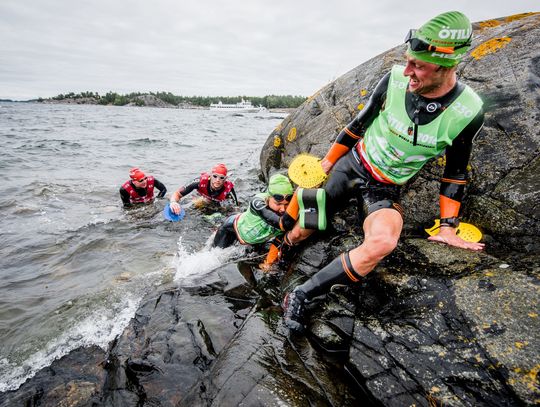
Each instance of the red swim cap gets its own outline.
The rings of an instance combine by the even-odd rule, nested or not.
[[[138,181],[144,178],[145,178],[145,174],[139,168],[135,167],[130,170],[129,175],[131,179]]]
[[[214,166],[211,171],[212,174],[220,174],[224,176],[228,175],[227,174],[227,169],[225,165],[221,163]]]

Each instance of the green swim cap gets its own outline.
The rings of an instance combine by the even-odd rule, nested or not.
[[[410,30],[405,40],[408,45],[407,53],[413,58],[430,63],[446,67],[452,67],[458,64],[465,55],[471,45],[472,33],[472,27],[470,21],[463,13],[456,11],[451,11],[439,15],[428,21],[419,30]]]
[[[269,178],[268,188],[268,192],[272,195],[278,194],[283,195],[291,195],[293,192],[293,187],[287,177],[281,174],[276,174]]]

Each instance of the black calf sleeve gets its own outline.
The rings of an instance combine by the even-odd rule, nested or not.
[[[359,281],[360,276],[356,273],[352,267],[348,253],[343,253],[297,288],[305,293],[308,300],[323,294],[330,290],[331,287],[336,284],[348,284]]]

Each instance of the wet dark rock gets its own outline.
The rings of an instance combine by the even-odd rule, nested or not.
[[[517,268],[496,268],[487,268],[480,273],[464,277],[456,282],[455,287],[456,302],[467,319],[471,321],[471,329],[477,342],[488,352],[495,369],[503,365],[509,387],[522,399],[529,403],[533,403],[540,393],[540,388],[538,380],[539,364],[538,332],[540,332],[540,322],[538,318],[540,304],[539,273],[531,274]],[[479,280],[487,281],[496,289],[480,290],[476,289]]]
[[[104,400],[105,404],[117,405],[118,401],[134,399],[157,403],[169,400],[172,404],[181,403],[186,392],[198,383],[203,373],[228,343],[235,331],[234,323],[235,315],[222,296],[212,295],[196,296],[181,290],[172,290],[159,293],[155,298],[148,299],[141,307],[132,323],[117,340],[109,351],[116,361],[109,369],[108,376],[115,378],[114,383]]]
[[[272,326],[266,322],[263,314],[254,313],[247,319],[246,323],[229,344],[228,351],[224,352],[203,381],[203,386],[194,390],[187,400],[190,406],[232,406],[323,405],[358,405],[355,397],[343,382],[335,380],[342,375],[339,368],[331,363],[321,363],[320,356],[304,338],[289,339],[278,330],[268,329]]]
[[[358,329],[355,334],[351,349],[350,361],[360,375],[366,379],[366,387],[385,405],[397,405],[395,399],[399,396],[400,403],[428,405],[428,397],[444,405],[476,405],[481,402],[490,405],[511,405],[519,402],[496,375],[489,373],[487,362],[489,358],[482,347],[476,344],[466,321],[453,303],[443,301],[451,294],[445,284],[429,279],[423,288],[425,299],[433,298],[432,304],[417,300],[417,296],[410,298],[408,293],[406,299],[397,294],[384,312],[388,317],[375,317],[368,315],[366,320],[357,319]],[[403,307],[407,307],[407,312],[399,312]],[[473,389],[475,394],[467,394]],[[364,338],[368,339],[366,344]]]
[[[387,261],[391,267],[409,272],[418,272],[424,275],[457,275],[473,271],[478,267],[487,263],[492,263],[497,260],[483,253],[473,252],[468,250],[453,248],[443,244],[429,241],[425,239],[402,239],[398,247]]]
[[[106,352],[97,347],[91,347],[75,350],[56,361],[50,366],[39,371],[32,379],[28,380],[17,390],[0,393],[0,406],[4,407],[21,406],[89,406],[99,401],[106,378],[106,372],[105,367],[108,363]]]

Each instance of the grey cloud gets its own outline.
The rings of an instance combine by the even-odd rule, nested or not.
[[[99,0],[74,2],[66,0],[3,0],[0,4],[0,56],[0,98],[46,97],[71,91],[89,90],[103,92],[110,90],[119,92],[165,90],[184,95],[262,95],[272,93],[283,93],[311,95],[328,82],[368,59],[401,42],[408,28],[417,27],[429,18],[446,9],[449,5],[424,0],[409,2],[336,0],[332,2],[320,0],[275,1],[257,0],[228,2],[221,0],[203,0],[196,2],[169,0],[140,1],[136,0]],[[464,11],[473,21],[533,10],[538,0],[524,0],[519,2],[455,0],[450,7]]]

